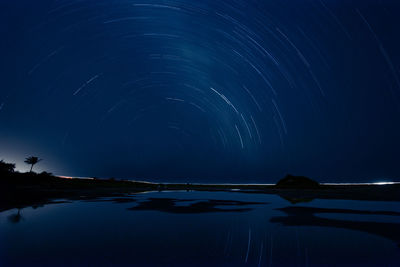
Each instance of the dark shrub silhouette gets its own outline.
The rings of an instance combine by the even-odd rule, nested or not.
[[[43,159],[41,159],[37,157],[32,156],[27,158],[26,158],[24,162],[27,164],[31,165],[30,172],[32,172],[33,166],[42,160]]]
[[[307,177],[301,176],[296,176],[288,174],[276,184],[277,189],[278,188],[294,188],[292,189],[301,188],[317,188],[319,185],[319,183]]]
[[[4,162],[3,160],[0,160],[0,174],[6,174],[13,173],[15,168],[15,164],[11,163]]]
[[[39,176],[46,177],[53,177],[54,176],[53,173],[44,171],[40,173]]]

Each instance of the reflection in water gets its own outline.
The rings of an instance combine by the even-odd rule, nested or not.
[[[292,204],[304,203],[308,203],[314,200],[314,198],[306,197],[295,197],[290,195],[282,194],[278,194],[280,197],[288,201]]]
[[[184,199],[162,198],[149,198],[147,201],[141,202],[136,206],[128,209],[135,211],[141,210],[154,211],[158,211],[172,213],[197,213],[220,212],[245,212],[253,209],[248,207],[244,208],[222,208],[219,206],[245,206],[263,204],[268,204],[264,202],[249,202],[229,200],[204,200],[195,202],[185,206],[176,205],[177,203],[192,202],[196,200],[190,199]]]
[[[12,214],[8,216],[8,218],[9,222],[15,224],[15,223],[19,223],[23,218],[21,214],[21,209],[18,209],[18,212],[16,214]]]
[[[319,213],[344,214],[369,215],[379,215],[400,216],[400,212],[384,211],[366,211],[362,210],[340,209],[306,207],[286,207],[275,209],[287,213],[287,217],[278,216],[270,218],[270,221],[274,223],[279,223],[286,226],[311,226],[328,227],[341,228],[365,232],[383,237],[393,241],[400,247],[400,223],[372,222],[332,219],[322,218],[315,215]]]
[[[28,207],[0,212],[0,266],[29,266],[33,263],[38,265],[51,266],[63,265],[68,266],[80,265],[108,266],[112,265],[127,266],[133,264],[137,266],[244,266],[317,266],[328,265],[397,266],[400,259],[400,249],[394,245],[400,241],[400,209],[395,202],[315,201],[304,207],[288,206],[287,202],[276,195],[250,194],[205,191],[203,192],[154,192],[139,195],[133,194],[97,196],[78,196],[64,205],[46,205],[67,201],[57,201],[41,202],[44,208],[34,209],[32,204]],[[363,222],[344,220],[353,215],[361,217],[365,213],[372,222]],[[382,215],[387,223],[379,223]],[[291,226],[312,226],[310,227],[290,227]],[[280,227],[280,223],[289,227]]]
[[[18,209],[18,210],[16,214],[12,214],[8,216],[8,221],[13,224],[21,222],[24,218],[21,213],[21,211],[25,208],[20,206],[16,208]],[[46,205],[53,204],[71,203],[71,201],[61,201],[47,200],[49,201],[29,205],[31,208],[35,210],[36,209],[45,207]]]

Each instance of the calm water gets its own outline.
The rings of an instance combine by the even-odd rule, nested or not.
[[[175,266],[200,265],[218,266],[229,265],[268,266],[311,266],[344,264],[349,265],[400,266],[400,204],[395,202],[379,202],[332,200],[318,200],[294,204],[275,195],[251,194],[235,192],[152,192],[123,197],[79,200],[50,204],[35,208],[15,209],[0,213],[0,266],[37,264],[38,265],[126,265],[131,264],[152,266],[157,265],[171,265]]]

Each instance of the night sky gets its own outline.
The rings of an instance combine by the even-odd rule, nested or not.
[[[17,168],[25,172],[24,158],[33,155],[45,159],[35,167],[37,171],[47,170],[60,175],[129,178],[142,180],[184,182],[274,182],[287,173],[309,176],[324,182],[361,182],[396,180],[400,177],[400,5],[399,1],[271,0],[260,1],[246,0],[129,0],[0,0],[0,159],[17,163]]]

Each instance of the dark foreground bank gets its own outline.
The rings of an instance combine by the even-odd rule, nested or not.
[[[22,173],[15,173],[11,175],[3,174],[0,178],[0,211],[11,209],[45,204],[55,199],[75,199],[94,198],[106,196],[114,196],[151,191],[183,190],[194,191],[235,191],[250,194],[275,194],[293,203],[304,202],[308,202],[314,199],[334,199],[357,200],[386,201],[400,201],[400,184],[395,184],[377,185],[373,184],[363,185],[323,185],[316,183],[284,184],[282,185],[281,181],[285,181],[286,177],[280,181],[276,185],[248,184],[169,184],[110,179],[95,179],[67,178],[56,177],[48,174]]]

